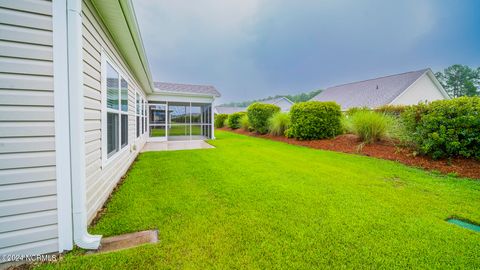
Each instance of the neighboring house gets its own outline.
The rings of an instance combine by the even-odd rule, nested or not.
[[[238,112],[246,112],[247,108],[248,107],[239,107],[221,106],[216,106],[215,109],[215,114],[232,114]]]
[[[295,105],[293,104],[295,103],[285,97],[278,97],[276,98],[270,99],[261,101],[261,103],[272,104],[277,106],[280,107],[281,111],[286,112],[290,110],[291,106]]]
[[[127,0],[110,1],[100,0],[58,0],[52,1],[16,0],[12,1],[0,1],[0,249],[0,259],[12,254],[19,255],[40,254],[70,250],[76,245],[90,250],[99,247],[101,236],[89,235],[87,227],[147,141],[154,140],[214,138],[212,102],[219,94],[212,86],[191,86],[159,83],[154,87],[131,1]]]
[[[279,97],[277,98],[269,99],[261,101],[259,101],[259,103],[272,104],[277,106],[280,107],[281,111],[285,112],[289,111],[294,102],[285,97]],[[215,114],[231,114],[237,112],[245,112],[247,109],[247,107],[243,107],[221,106],[216,106],[215,109]]]
[[[345,84],[328,88],[310,100],[315,101],[333,101],[337,103],[341,106],[342,110],[346,110],[352,107],[362,107],[375,108],[384,105],[409,105],[416,104],[422,101],[431,101],[445,99],[449,99],[449,97],[430,69],[424,69],[422,70],[409,72],[372,79]]]

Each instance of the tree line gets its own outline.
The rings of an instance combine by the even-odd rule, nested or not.
[[[219,106],[240,107],[246,107],[255,102],[259,102],[267,100],[281,97],[285,97],[295,103],[300,102],[308,101],[309,100],[320,93],[323,90],[319,89],[318,90],[314,90],[306,93],[301,93],[294,95],[280,95],[270,96],[266,98],[254,100],[239,102],[233,102],[222,104]]]
[[[434,74],[448,94],[453,98],[463,96],[480,96],[480,67],[474,68],[464,65],[455,64],[444,69],[443,72],[438,72]]]

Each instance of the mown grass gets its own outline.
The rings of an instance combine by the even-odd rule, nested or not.
[[[211,142],[216,149],[163,152],[148,152],[140,155],[124,183],[109,203],[105,214],[90,232],[107,236],[149,229],[158,229],[160,242],[122,251],[92,255],[69,254],[58,264],[43,265],[39,268],[102,269],[118,269],[179,268],[196,269],[215,268],[219,269],[244,268],[258,269],[279,268],[285,269],[338,268],[480,268],[480,234],[445,222],[452,215],[480,223],[480,182],[430,173],[393,162],[360,156],[317,150],[225,132],[216,131],[217,140]]]
[[[190,134],[190,126],[188,125],[171,125],[168,131],[168,135],[171,136],[189,136]],[[166,135],[165,132],[165,127],[160,128],[151,130],[151,132],[150,136],[155,137],[161,137]],[[192,135],[201,135],[201,126],[193,124],[192,123],[191,130]]]

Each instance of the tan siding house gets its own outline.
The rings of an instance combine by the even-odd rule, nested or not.
[[[0,255],[3,261],[15,260],[13,256],[37,255],[72,249],[74,244],[88,249],[98,247],[100,238],[88,235],[86,228],[145,143],[146,133],[136,138],[135,106],[137,93],[142,97],[146,108],[147,93],[154,91],[144,53],[138,32],[130,32],[129,28],[138,30],[130,1],[65,1],[18,0],[14,1],[0,1]],[[107,63],[115,68],[127,84],[126,120],[126,133],[128,138],[117,154],[105,159],[107,102],[107,86],[105,70]],[[100,18],[116,17],[117,29],[109,29]],[[114,31],[130,34],[116,40],[111,36]],[[83,134],[75,135],[78,128],[83,129]],[[76,95],[81,95],[83,100],[76,99]],[[125,11],[128,18],[121,16]]]
[[[52,3],[47,1],[0,1],[0,255],[22,252],[35,254],[59,251],[58,238],[57,185],[55,146],[55,131],[53,63]]]
[[[212,102],[219,94],[213,86],[166,83],[153,83],[131,0],[0,0],[0,263],[27,258],[24,256],[61,252],[72,249],[76,245],[85,249],[98,249],[102,236],[88,234],[87,228],[147,141],[214,139]],[[177,119],[190,119],[182,123]]]

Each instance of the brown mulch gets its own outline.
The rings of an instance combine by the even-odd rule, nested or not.
[[[338,136],[333,139],[314,140],[308,141],[302,141],[282,136],[275,136],[267,134],[262,135],[252,132],[245,131],[241,129],[234,130],[227,128],[221,128],[220,130],[228,131],[250,136],[258,137],[312,148],[369,156],[382,159],[397,161],[404,164],[415,167],[420,167],[427,170],[432,170],[439,171],[446,174],[453,173],[459,176],[480,179],[480,161],[463,158],[458,158],[434,160],[429,157],[420,155],[414,155],[414,150],[407,147],[403,147],[395,144],[395,142],[385,140],[370,144],[363,144],[356,135],[348,134]]]

